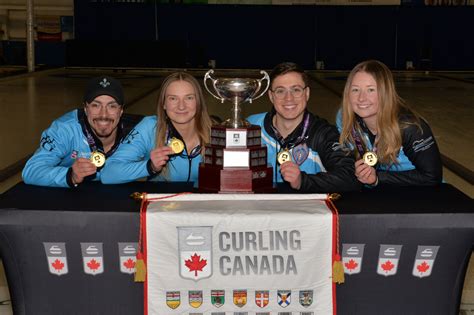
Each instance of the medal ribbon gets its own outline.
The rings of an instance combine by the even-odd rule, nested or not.
[[[306,111],[304,119],[303,128],[303,129],[300,135],[295,141],[287,143],[286,147],[285,145],[285,150],[291,150],[291,149],[305,141],[308,137],[306,134],[308,130],[309,125],[309,121],[310,115]],[[278,142],[281,144],[285,141],[277,129],[271,123],[271,127],[276,137]]]
[[[356,131],[357,130],[353,127],[351,132],[353,139],[354,139],[357,150],[360,156],[361,158],[367,150],[366,146],[361,137],[360,132]]]

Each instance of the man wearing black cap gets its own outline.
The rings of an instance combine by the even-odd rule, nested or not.
[[[111,77],[103,76],[89,80],[84,96],[84,108],[71,111],[53,122],[50,127],[43,132],[39,147],[33,156],[28,161],[22,173],[24,182],[28,184],[56,187],[73,187],[77,186],[86,180],[100,180],[100,171],[107,158],[115,152],[121,142],[139,121],[143,118],[137,115],[123,114],[124,96],[120,82]]]

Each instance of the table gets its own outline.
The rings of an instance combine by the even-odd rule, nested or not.
[[[157,193],[192,191],[192,184],[179,184],[138,182],[121,185],[103,185],[92,182],[74,189],[36,187],[20,183],[0,196],[0,256],[3,261],[10,289],[14,314],[143,314],[142,284],[133,282],[133,276],[120,272],[117,242],[138,242],[139,216],[139,203],[129,198],[130,193],[138,191]],[[474,201],[447,183],[437,187],[380,188],[345,194],[335,203],[340,212],[341,243],[365,244],[361,273],[346,276],[346,283],[337,286],[337,308],[339,314],[458,314],[462,288],[467,266],[474,245]],[[43,242],[66,242],[69,273],[59,276],[49,273]],[[104,273],[94,276],[83,273],[81,244],[85,242],[103,242]],[[381,244],[399,244],[403,246],[397,273],[389,278],[376,273]],[[440,246],[430,277],[421,278],[411,275],[418,245]],[[287,188],[279,186],[279,191],[289,192]]]

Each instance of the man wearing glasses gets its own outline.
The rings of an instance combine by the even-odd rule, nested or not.
[[[40,146],[32,157],[28,161],[22,173],[23,181],[28,184],[56,187],[75,187],[87,180],[100,180],[100,172],[108,157],[114,153],[124,138],[143,117],[137,115],[123,114],[124,96],[120,82],[110,77],[102,76],[93,79],[88,82],[84,96],[84,107],[70,112],[55,120],[48,129],[43,132],[40,142]]]
[[[360,185],[354,175],[354,159],[344,153],[338,142],[339,135],[337,129],[326,121],[312,114],[306,109],[310,94],[309,80],[307,75],[301,67],[295,63],[285,62],[276,66],[270,74],[271,84],[269,92],[269,97],[274,106],[270,112],[253,115],[247,118],[250,123],[262,127],[262,142],[267,146],[268,154],[268,163],[274,167],[274,183],[287,182],[294,189],[304,193],[323,193],[349,191],[360,189]]]

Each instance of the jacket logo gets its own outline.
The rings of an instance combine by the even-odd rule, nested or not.
[[[43,136],[40,141],[40,144],[43,148],[44,149],[48,151],[52,151],[56,147],[55,143],[55,139],[47,135],[45,136]]]

